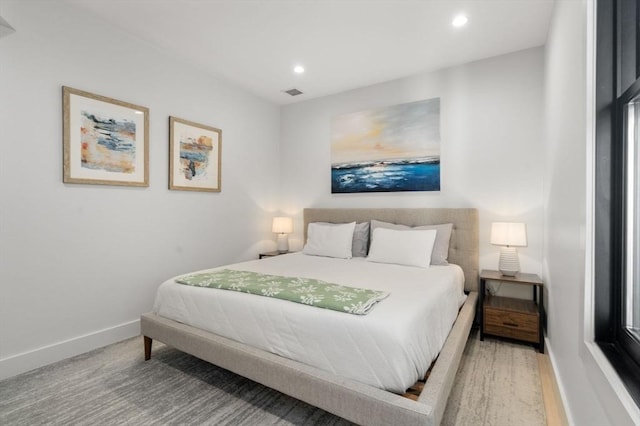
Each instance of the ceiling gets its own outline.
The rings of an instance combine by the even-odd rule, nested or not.
[[[544,45],[552,14],[554,0],[271,0],[65,0],[70,3],[124,31],[157,47],[182,60],[187,65],[204,69],[218,77],[231,82],[260,97],[281,105],[310,99],[532,47]],[[470,20],[464,28],[454,28],[451,24],[455,14],[464,13]],[[296,87],[305,94],[292,97],[282,91]],[[292,68],[300,63],[307,71],[301,75],[294,74]]]

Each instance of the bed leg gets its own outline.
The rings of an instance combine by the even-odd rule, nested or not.
[[[149,360],[151,358],[152,338],[146,337],[148,336],[143,336],[144,338],[144,357],[145,361]]]

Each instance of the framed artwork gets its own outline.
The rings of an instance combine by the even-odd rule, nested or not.
[[[331,160],[331,193],[393,192],[402,191],[440,191],[440,98],[435,98],[337,116],[332,121]]]
[[[173,117],[169,117],[170,137],[170,144],[169,163],[170,175],[169,188],[175,190],[221,192],[221,153],[222,133],[220,129]]]
[[[148,159],[149,109],[144,107],[79,90],[63,86],[63,182],[68,183],[134,186],[148,187]]]

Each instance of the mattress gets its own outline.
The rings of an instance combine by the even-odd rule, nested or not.
[[[230,291],[181,285],[170,279],[159,286],[153,310],[158,315],[208,331],[299,362],[391,392],[402,393],[422,377],[439,352],[456,318],[458,309],[465,300],[463,270],[456,265],[432,266],[427,269],[397,265],[368,262],[364,258],[338,259],[294,253],[212,269],[236,269],[276,275],[314,278],[342,285],[388,291],[390,296],[378,303],[369,314],[362,316],[313,307],[287,301]]]

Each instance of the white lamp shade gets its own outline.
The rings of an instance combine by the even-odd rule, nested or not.
[[[491,244],[496,245],[514,247],[523,247],[527,246],[527,241],[526,228],[524,223],[506,222],[492,222],[491,237]]]
[[[288,217],[274,217],[272,225],[272,232],[282,234],[287,234],[293,232],[293,225],[292,218]]]

